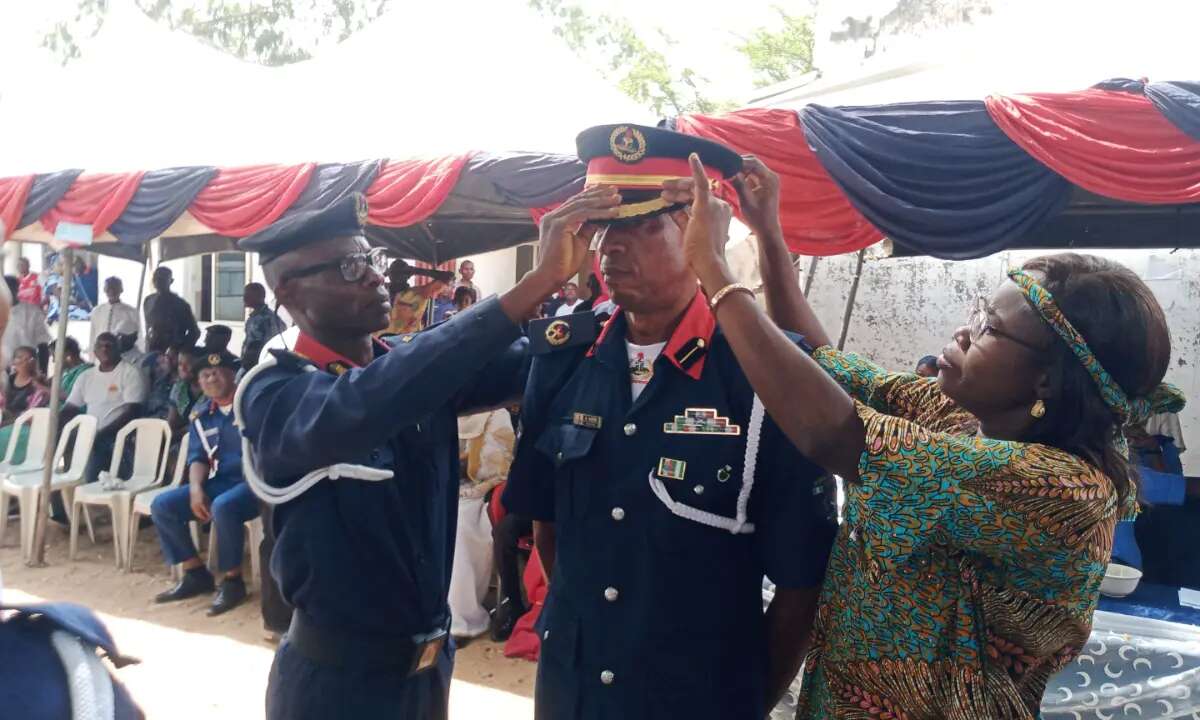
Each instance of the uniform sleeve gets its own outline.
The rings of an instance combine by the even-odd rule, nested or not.
[[[1112,524],[1117,508],[1111,482],[1073,456],[1046,447],[930,431],[907,419],[886,415],[860,404],[859,413],[866,429],[866,447],[859,464],[859,482],[847,483],[847,521],[861,546],[870,567],[892,571],[937,541],[972,551],[1046,579],[1077,576],[1084,544],[1111,546]]]
[[[486,364],[519,336],[519,328],[504,315],[497,300],[490,300],[468,309],[458,320],[412,336],[411,342],[402,342],[364,368],[353,369],[338,376],[323,372],[298,372],[269,371],[253,380],[244,392],[242,403],[247,435],[253,443],[268,482],[285,479],[340,462],[352,462],[452,401]]]
[[[197,429],[195,419],[189,419],[189,433],[188,454],[187,461],[189,466],[195,463],[202,463],[207,465],[209,461],[207,453],[205,449],[203,441]]]
[[[521,337],[488,363],[481,371],[475,374],[456,400],[459,414],[469,414],[510,404],[520,399],[528,379],[531,359],[528,338]]]
[[[755,488],[759,509],[756,520],[755,539],[766,574],[780,588],[809,588],[821,585],[837,528],[826,486],[824,471],[804,458],[773,423],[768,421],[763,428],[764,449],[770,448],[769,455],[760,459],[759,486]]]

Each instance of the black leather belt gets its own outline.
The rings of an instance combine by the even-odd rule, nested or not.
[[[448,625],[438,630],[410,638],[368,635],[341,630],[333,631],[316,626],[303,612],[295,610],[286,640],[300,653],[314,662],[334,667],[356,666],[361,667],[392,668],[414,676],[435,666],[448,636]]]

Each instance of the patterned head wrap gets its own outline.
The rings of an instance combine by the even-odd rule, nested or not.
[[[1177,387],[1166,383],[1160,384],[1146,396],[1131,399],[1120,386],[1103,367],[1082,336],[1067,319],[1055,302],[1052,294],[1021,269],[1010,270],[1008,275],[1018,286],[1042,318],[1068,346],[1095,382],[1102,398],[1108,407],[1117,415],[1120,427],[1142,423],[1151,415],[1162,412],[1178,412],[1185,406],[1185,397]]]

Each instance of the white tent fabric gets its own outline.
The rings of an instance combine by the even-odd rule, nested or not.
[[[357,34],[306,62],[273,69],[239,61],[185,34],[167,30],[149,20],[127,0],[114,0],[99,34],[84,44],[84,58],[65,67],[33,65],[28,75],[6,70],[0,97],[0,176],[76,167],[97,172],[193,165],[234,165],[415,157],[475,149],[571,152],[575,133],[589,125],[612,121],[648,122],[653,118],[575,57],[522,0],[483,3],[461,0],[402,5]]]

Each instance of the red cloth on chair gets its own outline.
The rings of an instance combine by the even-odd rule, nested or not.
[[[537,662],[540,649],[540,637],[534,627],[538,619],[548,593],[548,584],[543,573],[540,559],[535,548],[526,566],[523,579],[531,609],[519,619],[512,634],[504,646],[505,657],[522,658]]]

